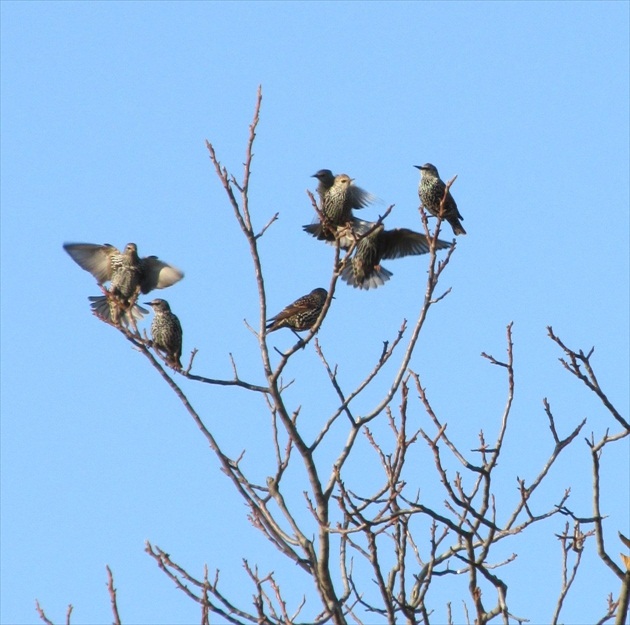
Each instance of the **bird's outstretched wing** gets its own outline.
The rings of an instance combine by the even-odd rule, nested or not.
[[[400,258],[411,255],[419,255],[427,253],[430,251],[429,243],[425,235],[405,228],[398,228],[391,230],[385,231],[379,235],[379,241],[380,257],[386,259],[391,259]],[[445,249],[451,246],[449,243],[439,239],[436,244],[436,249]]]
[[[140,264],[142,276],[140,284],[141,292],[145,294],[156,288],[160,289],[168,287],[176,283],[184,277],[184,273],[178,269],[162,261],[155,256],[149,256],[141,259]]]
[[[118,249],[109,244],[102,245],[86,243],[65,243],[63,246],[65,250],[79,266],[93,275],[99,284],[109,281],[112,275],[112,267],[111,262],[112,256],[121,254]]]
[[[367,207],[369,205],[380,201],[378,197],[353,184],[348,187],[347,195],[347,199],[352,209],[359,209]]]

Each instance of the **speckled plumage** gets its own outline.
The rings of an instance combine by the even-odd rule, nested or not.
[[[419,183],[418,192],[421,202],[425,209],[431,214],[439,217],[441,204],[446,187],[445,183],[440,179],[438,171],[436,167],[429,162],[421,166],[414,166],[421,171],[421,178]],[[467,234],[461,223],[463,219],[449,190],[444,201],[444,210],[443,217],[451,226],[455,235]]]
[[[340,174],[336,176],[328,169],[322,169],[312,176],[319,180],[317,190],[320,200],[319,207],[324,218],[324,224],[318,219],[311,224],[303,226],[304,230],[318,239],[333,243],[336,239],[341,237],[340,246],[349,246],[355,235],[360,233],[361,223],[368,223],[355,218],[351,212],[355,209],[361,209],[376,201],[376,197],[361,188],[354,185],[353,180],[346,174]]]
[[[351,219],[353,209],[360,209],[365,207],[376,200],[376,197],[354,184],[352,179],[346,174],[341,174],[334,176],[330,170],[320,170],[314,176],[320,181],[317,189],[321,202],[321,210],[329,225],[334,226],[342,225]]]
[[[154,317],[151,326],[151,333],[153,346],[156,350],[164,353],[167,361],[173,368],[182,369],[180,359],[181,358],[183,333],[180,321],[176,315],[171,312],[170,306],[166,300],[157,298],[150,302],[145,302],[154,309]]]
[[[285,327],[290,328],[296,331],[303,331],[311,329],[319,317],[328,294],[325,288],[316,288],[308,294],[298,299],[286,307],[278,314],[268,320],[267,331],[269,333]]]

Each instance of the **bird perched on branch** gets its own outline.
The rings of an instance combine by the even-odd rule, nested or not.
[[[154,317],[151,326],[152,343],[156,351],[163,352],[169,365],[177,369],[182,369],[180,360],[182,351],[182,342],[183,334],[181,324],[177,316],[171,312],[170,306],[166,300],[157,298],[149,302],[144,302],[153,308],[154,312]]]
[[[128,243],[122,252],[108,243],[103,245],[84,243],[67,243],[62,246],[76,263],[94,276],[105,292],[106,296],[90,297],[92,307],[96,314],[105,320],[118,325],[122,322],[128,324],[131,318],[138,319],[148,312],[135,304],[139,292],[147,293],[156,288],[166,288],[184,278],[184,273],[153,256],[139,258],[136,243]],[[105,290],[102,284],[110,282],[109,290]]]
[[[352,213],[353,209],[360,209],[378,200],[377,197],[353,184],[353,179],[346,174],[340,174],[336,176],[329,169],[322,169],[312,176],[319,180],[317,191],[320,198],[320,209],[324,219],[323,224],[319,219],[311,224],[303,226],[304,230],[319,240],[334,242],[339,235],[342,229],[346,229],[349,224],[358,227],[362,220],[355,219]],[[352,229],[345,231],[352,235]]]
[[[459,212],[456,203],[449,190],[445,197],[446,184],[439,177],[438,171],[434,165],[427,163],[421,166],[414,166],[421,171],[421,178],[419,183],[418,192],[421,202],[425,209],[431,214],[439,217],[441,204],[444,197],[444,207],[443,217],[451,226],[455,235],[467,234],[460,221],[464,219]]]
[[[322,288],[316,288],[308,294],[298,299],[286,307],[278,314],[268,320],[267,331],[269,333],[287,327],[294,331],[304,331],[312,328],[318,319],[328,295],[326,289]]]
[[[353,287],[367,290],[381,286],[394,274],[380,265],[381,259],[393,259],[407,256],[424,254],[430,252],[430,245],[426,236],[406,228],[399,228],[391,230],[385,230],[383,225],[374,223],[368,234],[359,239],[355,253],[342,270],[340,275],[343,280]],[[438,239],[436,243],[436,249],[444,249],[451,247],[449,243]]]

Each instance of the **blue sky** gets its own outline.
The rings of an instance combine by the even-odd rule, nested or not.
[[[512,427],[497,489],[513,502],[517,475],[533,478],[552,449],[541,398],[548,397],[565,436],[583,417],[597,440],[614,424],[591,395],[563,372],[545,329],[548,324],[573,348],[595,348],[594,366],[612,402],[627,415],[629,342],[628,2],[466,3],[108,3],[2,2],[2,623],[34,623],[36,597],[57,622],[72,602],[75,623],[100,623],[110,620],[104,565],[114,570],[122,619],[128,623],[198,623],[197,608],[174,588],[142,550],[147,538],[199,575],[204,563],[221,570],[227,591],[249,598],[240,558],[258,562],[263,570],[287,571],[282,559],[248,524],[245,510],[177,399],[122,337],[90,315],[86,297],[96,293],[95,283],[61,250],[63,241],[137,243],[141,254],[155,254],[187,272],[184,280],[163,293],[184,325],[184,354],[197,347],[196,374],[230,378],[230,352],[244,377],[262,383],[255,340],[242,322],[258,323],[255,284],[248,252],[208,159],[203,140],[210,139],[224,165],[239,176],[258,84],[264,89],[251,184],[254,221],[262,227],[276,211],[281,216],[260,242],[270,313],[330,279],[332,252],[300,231],[314,217],[305,191],[316,187],[310,175],[322,167],[349,174],[384,202],[360,215],[371,219],[391,203],[390,227],[419,228],[416,164],[434,162],[445,180],[458,174],[453,190],[467,229],[441,282],[453,292],[432,310],[411,364],[464,449],[477,446],[477,431],[496,432],[505,398],[504,375],[478,357],[481,351],[504,355],[506,324],[514,322],[517,387]],[[318,337],[348,386],[360,380],[404,318],[414,319],[422,296],[426,259],[413,257],[384,263],[395,275],[383,288],[365,293],[341,285]],[[251,472],[265,476],[268,421],[262,400],[238,389],[203,387],[182,379],[183,388],[231,454],[247,448]],[[553,533],[560,533],[565,519],[553,519],[516,547],[520,559],[507,572],[514,612],[538,624],[549,620],[559,584],[559,547]],[[303,404],[304,431],[314,432],[336,403],[312,346],[294,358],[292,402]],[[596,558],[592,541],[562,619],[568,623],[592,622],[603,614],[605,596],[620,585]],[[617,555],[616,530],[628,533],[628,440],[607,450],[602,464],[610,552]],[[588,448],[580,439],[555,469],[539,505],[547,509],[571,485],[573,506],[585,516],[591,514]],[[288,565],[287,590],[298,597],[305,584]],[[418,485],[440,500],[439,483],[422,478]],[[290,333],[278,332],[270,342],[282,349],[292,344]],[[416,403],[415,418],[427,428],[426,416]],[[366,411],[387,382],[365,399]],[[543,554],[557,554],[542,567]]]

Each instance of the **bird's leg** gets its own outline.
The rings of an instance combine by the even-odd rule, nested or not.
[[[351,245],[356,245],[358,238],[356,231],[355,231],[351,221],[348,221],[346,224],[345,229],[348,234],[347,233],[348,238],[352,241]]]
[[[170,365],[167,352],[157,345],[152,341],[152,346],[157,356],[165,363]]]
[[[167,357],[167,363],[168,363],[170,367],[176,371],[182,371],[182,367],[179,364],[175,358],[169,359]]]
[[[306,344],[305,343],[302,337],[292,328],[291,329],[291,330],[295,335],[298,339],[298,345],[300,345],[300,349],[304,349]]]
[[[288,355],[284,353],[276,347],[274,345],[273,349],[283,358],[287,356]]]
[[[141,336],[139,331],[137,327],[136,321],[133,312],[134,306],[136,305],[140,292],[140,284],[135,289],[133,295],[129,298],[128,303],[127,316],[132,327],[136,335]]]

